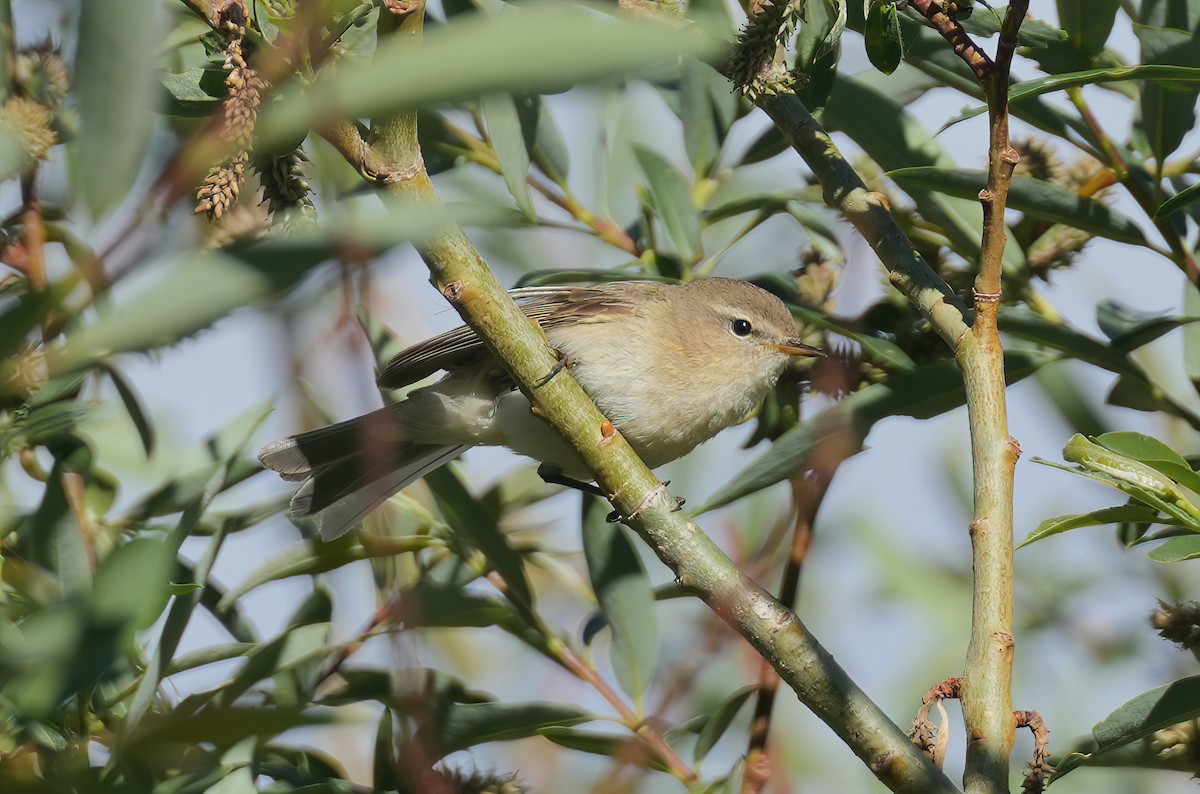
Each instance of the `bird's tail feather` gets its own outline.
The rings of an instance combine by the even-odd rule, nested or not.
[[[469,445],[414,444],[408,441],[401,413],[396,406],[390,406],[367,415],[274,442],[260,450],[259,459],[264,466],[277,472],[286,480],[304,481],[290,503],[292,517],[317,517],[322,538],[330,540],[344,534],[374,508],[428,472],[460,455]]]

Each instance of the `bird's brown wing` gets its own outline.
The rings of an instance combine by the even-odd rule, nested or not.
[[[546,329],[567,321],[587,321],[604,312],[626,312],[633,307],[632,294],[637,287],[652,286],[643,282],[631,282],[592,287],[549,286],[512,289],[509,293],[527,316]],[[464,325],[406,348],[389,361],[377,377],[378,387],[395,390],[441,370],[452,370],[469,364],[487,352],[473,329]]]

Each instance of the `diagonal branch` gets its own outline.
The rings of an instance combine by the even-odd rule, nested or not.
[[[972,39],[952,13],[946,11],[943,0],[910,0],[909,6],[923,15],[930,23],[951,45],[954,51],[970,68],[978,81],[985,82],[995,67],[992,60]],[[1008,57],[1011,59],[1011,49]],[[1004,70],[1007,75],[1007,65]]]

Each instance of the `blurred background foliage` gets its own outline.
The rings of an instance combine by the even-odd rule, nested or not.
[[[0,461],[0,788],[7,792],[476,791],[847,791],[878,784],[788,697],[771,713],[761,661],[698,602],[680,601],[667,572],[594,502],[577,503],[491,452],[439,471],[371,516],[358,533],[328,544],[282,517],[288,496],[254,461],[261,442],[375,405],[368,368],[403,345],[392,326],[424,334],[434,300],[407,244],[456,221],[511,284],[749,277],[790,302],[806,340],[835,355],[786,379],[753,419],[748,453],[726,445],[673,468],[705,525],[751,575],[794,596],[811,531],[820,527],[798,609],[901,725],[908,723],[926,687],[960,671],[969,601],[961,384],[948,350],[899,294],[885,287],[870,253],[830,211],[779,133],[709,65],[735,37],[747,9],[723,0],[535,4],[481,0],[430,2],[420,46],[391,30],[421,3],[387,0],[0,3]],[[1200,556],[1196,429],[1200,421],[1200,302],[1195,255],[1200,208],[1195,125],[1200,76],[1200,0],[1041,0],[1022,28],[1012,109],[1021,163],[1012,187],[1002,327],[1008,340],[1015,430],[1027,447],[1125,494],[1073,490],[1076,479],[1021,467],[1017,491],[1032,548],[1019,552],[1017,706],[1042,710],[1064,770],[1101,749],[1062,791],[1168,791],[1187,775],[1114,766],[1200,770],[1195,662],[1154,638],[1144,615],[1173,642],[1196,645],[1193,557]],[[969,290],[978,254],[984,132],[974,77],[918,12],[883,0],[812,0],[788,5],[793,82],[937,271],[957,290]],[[368,187],[337,135],[415,110],[426,164],[448,204],[415,208]],[[979,41],[995,35],[1004,9],[958,0],[956,15]],[[1115,524],[1121,545],[1152,543],[1149,560],[1079,535],[1040,541],[1074,527]],[[748,746],[771,758],[748,769]]]

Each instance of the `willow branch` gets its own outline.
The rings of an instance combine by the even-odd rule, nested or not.
[[[996,57],[982,84],[989,109],[988,185],[979,194],[984,220],[979,268],[975,283],[975,321],[956,352],[966,388],[973,463],[973,519],[969,526],[974,569],[971,635],[964,665],[961,698],[967,742],[964,784],[966,791],[993,794],[1008,791],[1009,760],[1014,736],[1011,701],[1013,644],[1013,522],[1014,468],[1021,448],[1008,434],[1002,342],[997,327],[1004,247],[1006,242],[1005,209],[1012,175],[1019,156],[1009,143],[1008,87],[1010,62],[1017,43],[1017,33],[1028,9],[1028,0],[1011,2],[1002,23]]]
[[[911,0],[909,5],[928,20],[932,26],[951,45],[953,50],[967,65],[975,76],[981,83],[987,80],[996,66],[983,50],[979,48],[954,16],[945,11],[942,0]],[[1005,72],[1007,76],[1007,66]]]
[[[578,452],[615,508],[673,571],[681,588],[699,597],[768,659],[804,703],[826,722],[891,790],[915,793],[957,792],[957,788],[916,749],[903,733],[853,682],[799,620],[796,615],[740,571],[699,527],[674,510],[676,503],[566,370],[561,368],[542,331],[519,310],[460,228],[449,226],[417,246],[430,271],[433,282],[503,364],[542,417]],[[368,161],[385,166],[385,173],[403,176],[386,181],[392,191],[422,203],[441,204],[420,158],[414,121],[398,117],[375,121],[370,142],[352,139],[355,126],[343,122],[322,133],[360,169]]]

